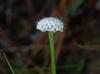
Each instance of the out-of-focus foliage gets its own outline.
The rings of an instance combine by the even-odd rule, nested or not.
[[[0,52],[4,52],[5,52],[11,64],[16,72],[16,74],[50,74],[50,67],[49,48],[48,35],[47,33],[43,33],[37,30],[36,29],[36,23],[39,19],[50,16],[58,17],[60,19],[64,22],[64,32],[62,33],[57,33],[55,34],[56,56],[57,70],[57,74],[100,74],[100,50],[99,52],[100,46],[100,5],[99,7],[100,0],[0,0]],[[11,74],[8,66],[3,57],[1,53],[0,56],[0,74]]]
[[[80,6],[83,2],[83,0],[74,0],[74,1],[69,7],[69,13],[70,15],[74,15]]]

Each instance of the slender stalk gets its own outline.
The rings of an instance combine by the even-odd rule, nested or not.
[[[10,64],[9,60],[7,58],[6,54],[4,52],[4,57],[12,73],[12,74],[16,74],[15,73],[11,65]]]
[[[49,38],[50,48],[50,52],[51,62],[51,66],[52,74],[56,74],[56,66],[55,57],[55,53],[54,40],[54,33],[53,32],[49,32]]]

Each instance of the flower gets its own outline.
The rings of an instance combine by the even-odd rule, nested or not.
[[[38,23],[37,21],[37,25],[36,28],[41,31],[46,32],[46,31],[53,32],[59,31],[63,32],[64,25],[62,21],[56,18],[52,17],[48,17],[41,19]]]

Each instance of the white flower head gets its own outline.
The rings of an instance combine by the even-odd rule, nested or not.
[[[62,21],[56,18],[52,17],[49,17],[41,19],[38,23],[37,21],[37,27],[36,28],[41,31],[46,32],[47,31],[51,32],[55,32],[59,31],[63,32],[64,25]]]

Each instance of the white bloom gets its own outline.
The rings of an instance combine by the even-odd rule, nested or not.
[[[37,21],[37,27],[36,28],[41,31],[45,32],[46,31],[54,32],[59,31],[63,32],[64,25],[62,21],[56,18],[52,17],[49,17],[41,19],[38,23]]]

